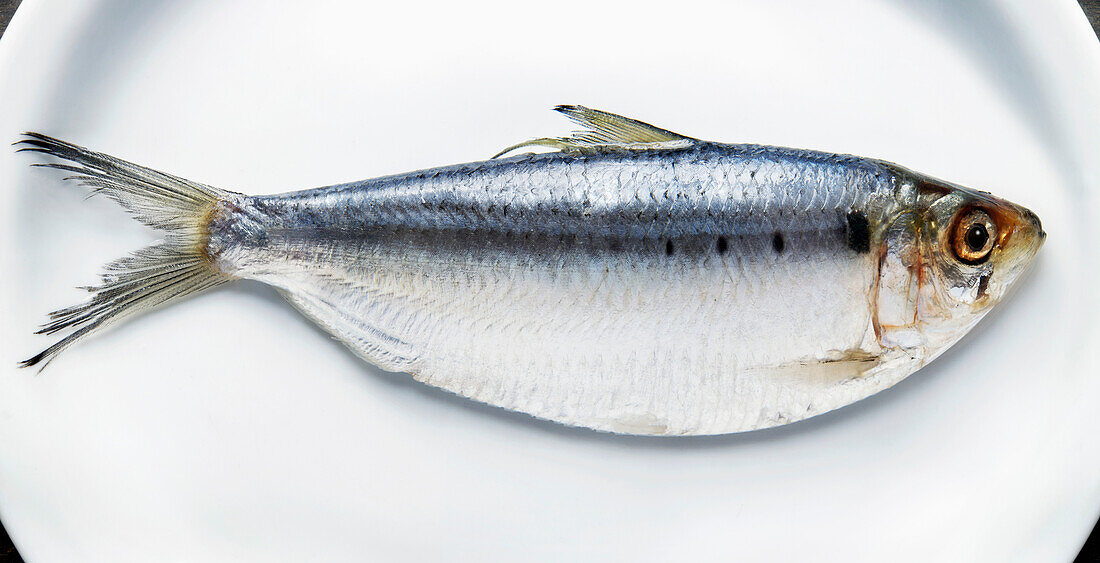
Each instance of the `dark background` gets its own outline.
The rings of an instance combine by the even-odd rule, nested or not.
[[[1099,521],[1078,556],[1077,562],[1100,562],[1100,523]],[[0,522],[0,561],[23,561],[12,542],[2,524]],[[1078,0],[1081,6],[1094,30],[1100,38],[1100,0]],[[21,0],[0,0],[0,37],[2,35]]]

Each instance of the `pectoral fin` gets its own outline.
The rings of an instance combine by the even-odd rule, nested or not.
[[[539,146],[551,148],[565,152],[592,153],[634,150],[671,149],[686,148],[692,146],[696,140],[646,123],[614,114],[577,105],[560,105],[553,108],[587,129],[574,132],[570,137],[544,138],[533,139],[508,147],[491,158],[497,158],[519,148],[530,146]]]
[[[780,379],[811,381],[822,387],[830,387],[850,380],[862,378],[880,365],[882,359],[880,355],[857,349],[855,350],[837,351],[824,357],[806,359],[768,368],[758,368],[769,376]]]

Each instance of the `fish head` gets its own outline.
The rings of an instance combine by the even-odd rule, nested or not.
[[[935,180],[925,179],[918,183],[917,241],[918,289],[916,299],[916,319],[926,362],[936,357],[965,334],[1002,299],[1031,263],[1046,237],[1038,217],[1030,210],[987,193]]]

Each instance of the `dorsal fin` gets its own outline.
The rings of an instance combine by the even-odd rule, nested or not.
[[[587,153],[632,150],[665,149],[686,148],[696,143],[694,139],[632,119],[618,115],[577,105],[560,105],[553,108],[587,129],[574,132],[570,137],[540,138],[518,143],[507,148],[491,158],[497,158],[519,148],[530,146],[540,146],[558,149],[563,152]]]

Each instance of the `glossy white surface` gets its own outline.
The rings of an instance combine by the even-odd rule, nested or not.
[[[206,183],[249,193],[270,193],[482,158],[515,141],[569,129],[548,107],[577,102],[630,115],[698,137],[842,151],[884,158],[942,178],[990,191],[1035,210],[1049,236],[1029,279],[956,348],[891,390],[839,411],[779,429],[713,438],[654,439],[614,436],[567,428],[479,405],[365,365],[261,286],[244,283],[141,318],[66,352],[41,377],[12,367],[48,342],[29,334],[49,310],[74,302],[102,265],[153,237],[105,199],[88,200],[55,172],[31,169],[32,157],[0,151],[2,342],[0,366],[0,515],[24,556],[32,561],[389,559],[662,560],[1070,560],[1100,509],[1100,440],[1096,277],[1100,126],[1100,47],[1075,2],[740,2],[732,6],[594,6],[589,3],[355,7],[338,2],[299,3],[27,0],[0,43],[0,136],[34,129]]]

